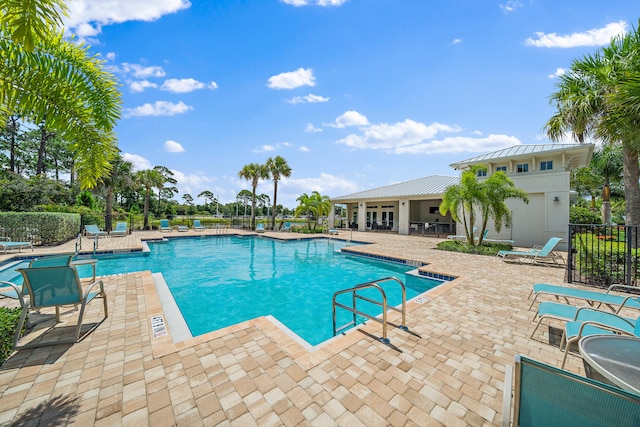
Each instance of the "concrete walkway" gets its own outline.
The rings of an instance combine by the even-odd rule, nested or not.
[[[382,326],[374,321],[309,351],[264,317],[175,344],[170,335],[154,337],[150,318],[164,314],[149,271],[104,277],[110,312],[109,317],[81,343],[17,351],[0,369],[0,425],[70,425],[193,426],[197,425],[272,426],[288,425],[341,426],[466,426],[499,425],[501,418],[505,366],[519,353],[559,367],[563,355],[557,346],[549,345],[548,328],[541,327],[537,337],[529,339],[533,325],[527,297],[534,282],[563,283],[564,270],[559,268],[507,264],[496,258],[444,252],[434,249],[438,239],[418,236],[340,231],[338,238],[374,243],[358,247],[362,252],[427,262],[426,270],[459,278],[408,302],[408,332],[390,327],[390,347],[378,341]],[[142,239],[161,238],[160,232],[138,232],[126,237],[100,239],[99,249],[140,250]],[[75,241],[53,248],[37,248],[35,253],[74,252]],[[101,318],[101,304],[91,303],[84,322],[98,322]],[[583,374],[581,359],[570,355],[567,369]],[[77,315],[71,310],[56,328],[74,324]],[[260,235],[297,239],[296,233],[264,233]],[[92,249],[92,239],[82,243],[84,251]],[[212,303],[211,310],[223,310],[225,306]],[[192,230],[175,236],[196,235]],[[0,262],[14,256],[0,256]]]

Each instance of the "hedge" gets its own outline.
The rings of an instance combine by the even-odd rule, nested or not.
[[[80,232],[81,226],[81,215],[74,213],[44,212],[0,212],[0,236],[11,238],[12,241],[29,241],[35,244],[49,245],[53,245],[68,241],[73,238]]]
[[[0,307],[0,366],[10,356],[13,350],[13,341],[14,335],[22,310],[20,307],[14,308]]]

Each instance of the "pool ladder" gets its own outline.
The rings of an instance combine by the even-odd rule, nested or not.
[[[333,296],[332,308],[333,312],[333,335],[335,336],[345,330],[357,325],[356,314],[371,320],[379,322],[383,324],[383,335],[379,340],[386,344],[390,343],[387,337],[387,312],[389,309],[401,313],[402,317],[400,329],[407,330],[406,323],[406,288],[402,281],[394,277],[389,277],[382,279],[360,284],[354,287],[335,292]],[[400,285],[402,292],[402,300],[401,309],[394,307],[388,307],[386,293],[378,283],[394,281]],[[382,319],[372,316],[357,309],[357,300],[365,301],[376,305],[382,307]],[[340,327],[336,327],[336,307],[344,309],[352,313],[352,321]],[[372,288],[378,290],[382,298],[382,302],[374,300],[359,294],[357,292],[363,290]],[[346,293],[352,293],[352,306],[350,307],[336,301],[337,296]]]

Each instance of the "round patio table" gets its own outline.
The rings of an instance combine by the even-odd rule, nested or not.
[[[614,335],[595,335],[582,338],[579,342],[579,350],[584,360],[588,365],[614,385],[631,392],[640,394],[640,338]]]
[[[71,261],[70,265],[73,266],[87,265],[91,265],[92,269],[92,282],[95,282],[96,278],[96,267],[97,259],[79,259],[81,260],[77,260]]]

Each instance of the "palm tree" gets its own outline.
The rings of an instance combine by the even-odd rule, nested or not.
[[[295,210],[295,215],[298,216],[302,214],[307,216],[308,228],[311,229],[312,219],[315,219],[313,229],[316,229],[317,219],[329,213],[331,206],[330,200],[328,196],[323,196],[317,191],[313,191],[311,195],[304,193],[296,199],[299,203],[299,206]]]
[[[440,206],[440,213],[445,216],[449,211],[453,219],[464,224],[467,241],[470,245],[481,245],[484,234],[489,220],[493,220],[495,229],[498,233],[503,226],[509,226],[511,219],[510,209],[504,201],[508,199],[521,199],[527,204],[529,200],[526,191],[516,187],[503,171],[496,172],[482,181],[478,179],[478,171],[487,169],[482,165],[476,165],[470,169],[462,172],[460,184],[448,187],[443,196],[443,200]],[[476,219],[476,215],[480,215],[482,225],[479,238],[476,243],[473,233],[473,225]]]
[[[103,61],[97,56],[89,54],[88,45],[67,41],[63,38],[61,14],[66,16],[67,10],[64,0],[6,0],[0,3],[0,14],[3,24],[0,28],[0,122],[5,123],[9,114],[15,114],[32,123],[46,123],[47,131],[55,133],[69,142],[76,157],[75,169],[82,188],[93,188],[110,169],[109,162],[117,152],[116,139],[113,129],[121,113],[121,97],[115,77],[103,67]]]
[[[266,166],[255,163],[251,163],[244,166],[243,169],[238,172],[238,176],[241,178],[251,182],[252,190],[251,230],[255,230],[255,216],[256,194],[257,187],[260,180],[268,178],[268,171]]]
[[[276,156],[275,158],[271,158],[267,159],[266,164],[270,176],[273,181],[274,185],[273,207],[272,212],[272,229],[275,229],[275,222],[277,214],[277,198],[278,182],[284,177],[290,177],[292,171],[287,162],[284,158],[280,156]]]
[[[611,195],[611,185],[616,184],[622,181],[623,167],[621,147],[616,145],[606,144],[598,150],[594,151],[590,166],[588,169],[597,182],[598,187],[602,188],[602,216],[603,224],[607,225],[612,223],[612,215],[610,199]],[[595,202],[592,197],[592,201]]]
[[[640,224],[640,195],[638,154],[640,147],[640,99],[633,95],[639,91],[631,88],[640,80],[640,70],[637,66],[637,53],[640,49],[640,35],[636,29],[628,33],[614,38],[608,46],[602,48],[593,55],[587,55],[581,59],[573,62],[568,72],[563,75],[557,85],[558,91],[551,95],[551,101],[558,110],[545,125],[546,133],[552,141],[562,140],[569,131],[575,141],[582,142],[588,137],[596,138],[607,144],[617,144],[622,146],[626,209],[626,223],[633,225]]]
[[[149,202],[151,190],[160,186],[164,182],[164,178],[160,172],[151,168],[150,170],[141,170],[136,173],[135,178],[136,183],[144,188],[145,192],[144,205],[144,220],[143,229],[149,229],[149,224],[148,218],[149,216]]]

